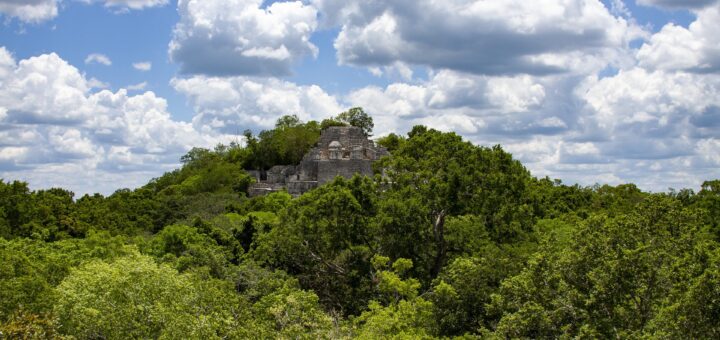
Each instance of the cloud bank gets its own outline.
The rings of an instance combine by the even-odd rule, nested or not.
[[[274,2],[266,8],[261,8],[263,0],[179,0],[178,5],[180,20],[173,32],[173,38],[169,46],[169,53],[173,61],[181,65],[181,73],[216,76],[233,76],[244,75],[277,76],[290,75],[293,64],[303,57],[317,55],[317,47],[310,42],[310,37],[317,27],[316,17],[317,13],[316,9],[299,1],[291,2]]]
[[[58,14],[58,4],[62,1],[58,0],[0,0],[0,13],[10,18],[15,18],[26,23],[38,23],[55,18]],[[102,3],[107,7],[120,9],[120,11],[135,10],[139,10],[147,8],[163,6],[168,4],[168,0],[71,0],[86,3]]]
[[[340,63],[364,66],[383,66],[398,62],[484,75],[509,75],[520,74],[545,75],[571,71],[583,66],[575,57],[580,53],[590,64],[594,58],[607,59],[616,50],[626,47],[630,41],[641,36],[642,31],[621,17],[615,17],[598,1],[555,0],[549,1],[470,1],[458,0],[441,2],[426,0],[413,1],[315,0],[315,4],[320,9],[326,24],[340,26],[341,30],[334,43]]]
[[[609,9],[597,0],[495,1],[356,1],[264,2],[257,0],[206,1],[180,0],[177,8],[180,16],[167,51],[182,72],[169,81],[171,87],[186,98],[195,115],[190,122],[173,121],[164,99],[145,91],[145,82],[114,91],[104,90],[101,81],[88,77],[53,53],[17,61],[3,48],[0,63],[0,175],[24,175],[33,183],[84,188],[105,188],[142,183],[177,164],[177,157],[192,146],[210,146],[219,141],[235,139],[244,129],[269,129],[281,115],[296,114],[303,120],[327,118],[352,106],[362,106],[375,118],[375,135],[407,132],[415,123],[458,133],[480,145],[500,144],[536,174],[581,184],[634,182],[647,191],[699,186],[702,181],[720,177],[720,6],[715,2],[643,1],[645,5],[690,9],[696,19],[686,27],[670,23],[654,32],[636,23],[628,6],[618,0]],[[311,40],[321,29],[339,33],[332,39],[338,64],[385,77],[380,85],[362,85],[340,93],[331,93],[320,85],[294,83],[286,79],[302,60],[312,58],[320,53]],[[61,175],[86,172],[95,185]],[[138,62],[134,67],[141,71],[152,67]]]
[[[123,186],[135,187],[147,181],[148,174],[158,175],[158,170],[166,170],[177,166],[179,157],[193,146],[212,146],[219,142],[229,141],[228,137],[217,133],[201,132],[189,123],[174,121],[167,110],[167,102],[152,92],[130,95],[125,88],[114,92],[106,90],[94,92],[88,79],[54,52],[18,61],[4,48],[0,48],[0,177],[21,178],[40,186],[63,186],[79,188],[81,192],[109,192]]]

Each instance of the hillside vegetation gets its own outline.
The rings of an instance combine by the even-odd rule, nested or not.
[[[183,166],[134,190],[122,189],[106,197],[99,194],[76,197],[65,189],[31,191],[26,182],[0,181],[0,338],[76,338],[80,339],[347,338],[379,339],[466,338],[720,338],[720,181],[707,181],[698,192],[687,189],[665,193],[645,193],[632,184],[584,187],[536,177],[500,147],[475,146],[456,135],[416,125],[406,136],[390,135],[379,140],[392,154],[376,163],[377,176],[338,179],[296,198],[282,192],[248,199],[246,192],[253,179],[243,169],[265,169],[278,164],[295,164],[315,144],[323,127],[341,124],[358,124],[370,135],[373,122],[359,109],[322,122],[302,122],[290,115],[279,119],[276,128],[256,135],[246,132],[247,144],[219,145],[213,150],[195,148],[182,158]]]

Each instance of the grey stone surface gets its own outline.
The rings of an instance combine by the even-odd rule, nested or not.
[[[249,188],[250,196],[257,196],[280,190],[287,190],[290,194],[297,196],[332,180],[338,176],[350,178],[356,174],[369,176],[373,175],[372,163],[382,157],[389,154],[385,148],[377,146],[363,134],[362,129],[355,127],[331,127],[322,131],[320,139],[315,147],[306,154],[298,165],[275,166],[268,170],[264,179],[260,171],[249,171],[258,181]]]

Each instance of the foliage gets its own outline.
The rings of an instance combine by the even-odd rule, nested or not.
[[[58,316],[64,332],[84,338],[169,338],[182,334],[195,338],[213,334],[232,334],[235,318],[242,309],[240,300],[224,282],[209,280],[202,281],[190,275],[181,275],[169,267],[156,264],[151,258],[137,254],[115,260],[110,263],[98,260],[87,263],[74,270],[57,288],[59,298],[54,310]]]
[[[121,189],[108,196],[98,194],[75,197],[73,192],[58,188],[33,190],[25,182],[0,180],[0,338],[284,338],[389,338],[412,339],[435,338],[719,338],[720,330],[720,180],[709,180],[697,191],[684,189],[655,194],[647,193],[632,184],[579,186],[548,178],[536,178],[499,146],[476,146],[455,135],[416,125],[406,136],[392,134],[376,140],[392,154],[375,163],[376,177],[338,178],[297,198],[283,191],[248,199],[246,190],[261,173],[274,165],[296,164],[317,141],[323,127],[354,125],[372,134],[372,118],[358,107],[321,122],[301,122],[297,116],[282,116],[271,130],[245,133],[243,142],[193,149],[180,159],[183,165],[134,190]]]
[[[51,311],[56,299],[54,288],[67,276],[71,269],[86,261],[93,259],[110,259],[128,254],[131,249],[125,245],[124,237],[111,237],[106,233],[91,233],[84,239],[71,239],[47,243],[43,241],[27,239],[19,239],[7,241],[0,238],[0,322],[5,321],[16,312],[21,312],[25,315],[42,315]]]
[[[412,259],[418,266],[417,275],[430,280],[437,276],[447,260],[446,219],[450,216],[473,214],[479,216],[478,222],[483,224],[492,239],[497,242],[509,242],[517,239],[532,228],[533,216],[531,207],[528,203],[526,183],[531,179],[528,171],[498,146],[491,148],[478,147],[462,141],[461,137],[453,133],[443,133],[417,125],[409,134],[409,138],[402,142],[391,158],[385,159],[382,165],[387,175],[390,188],[385,194],[379,205],[380,215],[378,222],[381,232],[382,246],[393,257],[404,257]]]
[[[361,107],[354,107],[346,111],[341,113],[333,119],[336,121],[347,124],[348,125],[358,127],[362,129],[363,133],[367,136],[371,136],[374,125],[372,117],[365,112]]]
[[[281,222],[269,232],[258,236],[258,245],[251,255],[258,261],[273,267],[282,269],[297,276],[304,288],[313,289],[320,297],[323,304],[332,309],[346,313],[355,313],[363,308],[370,295],[370,268],[369,260],[373,253],[373,247],[369,225],[369,217],[372,213],[374,184],[367,178],[356,177],[348,181],[339,178],[333,182],[310,192],[291,202],[281,216]]]
[[[242,168],[249,169],[258,169],[262,170],[267,169],[275,165],[289,165],[298,164],[302,158],[317,142],[320,136],[321,127],[319,123],[315,121],[303,123],[295,116],[285,116],[278,119],[274,129],[261,131],[257,137],[253,136],[252,131],[245,131],[246,146],[247,153],[244,159],[238,160]]]
[[[497,333],[507,337],[552,337],[567,336],[638,337],[650,331],[658,312],[672,303],[672,292],[682,296],[688,287],[687,282],[702,274],[704,265],[688,255],[694,255],[707,244],[709,237],[700,227],[700,214],[696,210],[684,208],[677,202],[661,196],[651,196],[639,204],[636,211],[615,217],[604,214],[593,215],[576,229],[570,244],[560,250],[550,244],[531,258],[527,266],[520,274],[504,281],[500,293],[493,296],[492,308],[504,314],[497,326]]]
[[[0,324],[0,338],[19,339],[71,339],[71,337],[61,335],[58,329],[59,326],[57,318],[51,314],[43,314],[41,315],[29,313],[21,310],[14,313],[7,322]]]
[[[411,278],[403,279],[404,275],[413,265],[411,260],[399,258],[388,267],[389,258],[377,255],[373,257],[372,262],[376,270],[374,274],[378,290],[386,303],[385,305],[376,300],[370,301],[367,311],[363,312],[360,316],[353,320],[353,332],[355,337],[362,339],[392,338],[403,339],[431,339],[435,332],[433,314],[433,303],[417,296],[420,285],[416,279]]]
[[[152,248],[151,253],[157,257],[161,258],[161,261],[170,264],[176,269],[181,272],[194,268],[200,267],[208,270],[211,275],[216,278],[225,278],[229,273],[230,260],[233,258],[233,251],[237,250],[228,243],[225,248],[220,246],[211,237],[200,233],[197,228],[181,225],[172,225],[166,227],[155,236],[152,241]]]

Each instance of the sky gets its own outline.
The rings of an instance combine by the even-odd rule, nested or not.
[[[32,189],[63,187],[76,192],[109,194],[120,188],[135,188],[179,166],[179,158],[190,149],[242,140],[241,131],[269,129],[282,115],[295,114],[304,121],[324,119],[358,105],[375,118],[374,137],[395,133],[404,134],[417,124],[455,133],[483,147],[499,144],[539,177],[548,177],[579,185],[635,183],[643,190],[698,189],[703,181],[720,178],[720,0],[318,0],[296,1],[217,0],[0,0],[0,179],[28,181]]]

